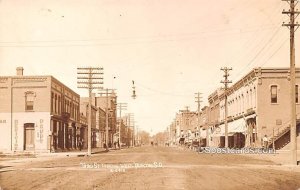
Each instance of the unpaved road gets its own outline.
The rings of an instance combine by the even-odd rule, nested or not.
[[[254,159],[248,156],[237,155],[209,154],[201,154],[176,148],[162,147],[142,147],[115,151],[93,155],[90,157],[68,157],[34,158],[11,160],[1,160],[0,169],[0,186],[3,190],[10,189],[93,189],[143,190],[154,190],[167,189],[173,190],[180,189],[246,189],[296,189],[300,188],[300,167],[294,167],[282,166],[267,160]]]

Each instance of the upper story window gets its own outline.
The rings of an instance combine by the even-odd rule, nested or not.
[[[278,101],[278,89],[277,85],[272,85],[271,88],[271,103],[277,103]]]
[[[57,95],[55,93],[55,97],[54,108],[54,112],[57,113]]]
[[[29,92],[25,92],[25,111],[33,111],[34,109],[34,103],[35,93],[31,91],[27,91]]]
[[[295,88],[295,99],[296,103],[299,103],[299,97],[298,99],[299,93],[298,88],[299,90],[298,85],[296,85]]]
[[[54,97],[54,93],[52,91],[51,96],[51,112],[53,112],[53,105],[54,99],[53,101]]]
[[[58,97],[58,114],[62,113],[61,112],[61,99],[59,95]]]

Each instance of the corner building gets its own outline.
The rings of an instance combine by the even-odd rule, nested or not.
[[[66,151],[77,148],[77,143],[80,137],[80,120],[79,103],[80,99],[79,95],[63,84],[52,76],[23,76],[23,67],[17,67],[17,76],[0,76],[0,152],[47,152]]]

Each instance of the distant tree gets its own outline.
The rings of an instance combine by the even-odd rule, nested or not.
[[[138,134],[141,141],[141,144],[150,144],[150,134],[148,132],[144,131],[140,131],[139,134]]]
[[[163,145],[168,142],[168,134],[165,130],[165,132],[160,132],[154,135],[153,138],[154,143],[156,143],[160,145]]]

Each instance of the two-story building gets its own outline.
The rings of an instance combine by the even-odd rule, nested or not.
[[[117,98],[116,93],[113,92],[106,97],[106,95],[103,95],[95,97],[95,103],[96,109],[97,107],[99,111],[98,116],[99,114],[99,119],[104,117],[103,116],[104,112],[108,112],[108,146],[111,147],[113,146],[113,140],[114,134],[115,136],[118,131],[117,126]],[[105,122],[105,126],[103,126],[104,123],[100,121],[99,124],[101,124],[100,129],[100,137],[102,145],[103,147],[103,143],[106,142],[105,137],[106,139],[106,134],[105,136],[106,130],[106,120]]]
[[[17,76],[0,76],[0,152],[17,152],[21,151],[40,152],[45,152],[67,150],[77,148],[77,143],[78,131],[80,131],[79,95],[52,76],[23,76],[23,67],[17,67]]]
[[[269,139],[273,138],[273,130],[274,132],[274,139],[276,142],[277,146],[285,146],[281,143],[288,143],[286,142],[282,142],[281,137],[289,133],[290,117],[290,93],[289,68],[255,68],[247,74],[229,88],[227,92],[228,100],[228,131],[230,136],[239,133],[238,137],[232,138],[230,144],[235,147],[240,138],[245,140],[245,146],[261,146],[263,136],[266,135]],[[220,97],[220,127],[223,134],[224,130],[225,106],[224,92]],[[296,74],[296,95],[297,119],[300,119],[299,99],[300,69],[297,69]]]
[[[99,126],[97,126],[97,119],[96,115],[98,110],[92,103],[91,110],[91,144],[92,148],[94,148],[98,147],[98,143],[100,142],[100,133]],[[85,97],[81,97],[80,100],[80,111],[83,116],[86,117],[86,118],[88,122],[89,116],[89,98]],[[85,127],[85,131],[84,133],[88,134],[88,129],[89,128]],[[87,144],[88,140],[86,139],[84,139],[84,144]]]

